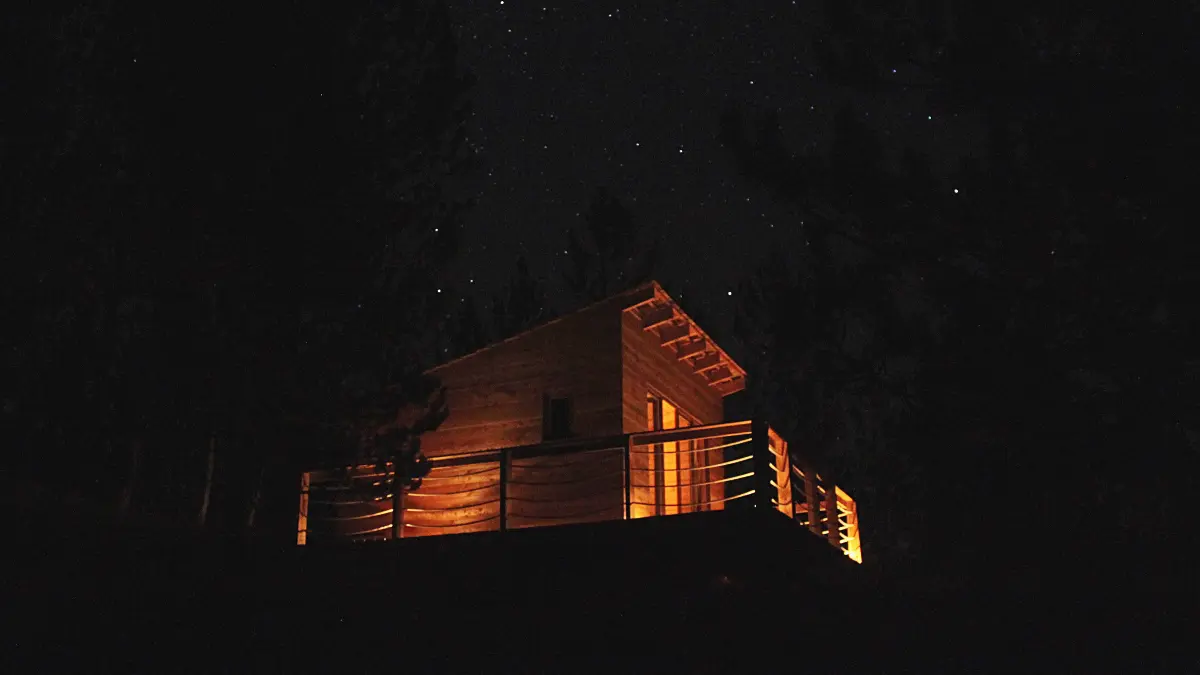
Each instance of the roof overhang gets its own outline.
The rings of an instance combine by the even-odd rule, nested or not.
[[[696,324],[663,289],[657,282],[652,281],[628,291],[625,312],[634,316],[643,330],[655,335],[662,349],[668,351],[674,358],[690,367],[695,375],[724,396],[738,392],[745,388],[745,371]]]

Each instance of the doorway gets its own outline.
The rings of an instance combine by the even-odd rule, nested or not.
[[[687,440],[654,444],[651,462],[655,500],[655,515],[671,515],[706,510],[709,499],[708,485],[704,485],[707,471],[703,461],[705,441]],[[647,429],[652,431],[678,429],[697,425],[695,420],[683,412],[673,403],[664,397],[649,392],[647,396]]]

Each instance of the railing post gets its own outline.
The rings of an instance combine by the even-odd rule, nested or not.
[[[499,529],[502,533],[507,530],[508,510],[508,486],[511,474],[511,451],[507,450],[501,450],[499,460],[500,464],[499,471],[500,475],[499,480]]]
[[[775,507],[772,503],[772,495],[777,492],[771,484],[775,474],[772,464],[773,453],[770,447],[768,426],[764,421],[754,420],[751,427],[752,431],[752,437],[751,444],[753,456],[752,463],[754,470],[753,484],[755,490],[752,501],[755,508],[774,511]]]
[[[297,545],[307,545],[308,523],[309,495],[311,483],[311,472],[302,472],[301,477],[300,499],[298,516]]]
[[[826,485],[825,506],[828,541],[836,548],[840,550],[840,540],[839,521],[837,503],[836,486],[833,481],[828,481]]]
[[[393,465],[392,523],[391,538],[396,539],[402,538],[403,534],[403,518],[405,506],[405,492],[407,488],[407,480],[402,479],[397,460]]]
[[[806,463],[803,467],[805,478],[805,492],[806,502],[805,507],[808,514],[808,523],[810,531],[820,536],[820,521],[818,501],[819,496],[814,469]]]
[[[776,434],[778,447],[774,455],[774,461],[777,468],[775,475],[777,498],[779,505],[778,509],[791,520],[795,520],[795,504],[792,486],[792,474],[789,444]]]
[[[632,490],[632,472],[631,461],[632,457],[633,435],[629,433],[626,437],[623,453],[624,487],[624,520],[631,520]]]

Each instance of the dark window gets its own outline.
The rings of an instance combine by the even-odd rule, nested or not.
[[[546,439],[559,439],[571,436],[571,410],[570,399],[565,398],[548,398],[546,405],[544,435]]]

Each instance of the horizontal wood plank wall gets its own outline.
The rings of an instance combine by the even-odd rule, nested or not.
[[[382,494],[377,497],[370,496],[374,486],[384,486],[385,492],[390,479],[370,466],[364,465],[352,469],[348,475],[338,471],[313,471],[305,473],[311,493],[304,495],[306,543],[323,543],[330,540],[347,539],[385,539],[390,537],[391,529],[392,500]]]
[[[679,362],[669,351],[661,346],[657,335],[643,330],[639,319],[631,313],[622,313],[621,329],[622,357],[621,376],[623,433],[647,432],[646,396],[651,392],[664,396],[673,403],[686,415],[700,424],[711,424],[723,422],[723,396],[704,382],[686,363]],[[635,453],[631,458],[634,479],[633,502],[652,503],[655,498],[653,483],[653,456]],[[697,464],[715,464],[723,461],[723,450],[695,454]],[[711,501],[724,498],[724,483],[709,487]],[[633,507],[634,518],[653,515],[652,507]],[[722,467],[708,471],[707,480],[720,480],[724,475]],[[708,445],[717,445],[721,441],[709,441]]]
[[[500,467],[497,461],[434,468],[422,482],[406,496],[403,537],[414,537],[498,530],[500,523]]]
[[[665,396],[685,413],[702,425],[723,422],[723,395],[705,383],[702,377],[694,373],[689,365],[678,360],[659,344],[659,339],[654,333],[642,330],[639,319],[631,313],[622,313],[622,387],[624,434],[646,431],[646,396],[652,389]]]
[[[540,443],[543,439],[543,416],[544,396],[570,398],[572,433],[577,436],[601,436],[621,433],[621,376],[620,321],[623,298],[595,305],[433,370],[446,388],[449,416],[442,425],[422,438],[422,451],[430,457]]]
[[[556,456],[516,459],[512,460],[511,479],[508,490],[508,526],[512,529],[541,526],[617,520],[624,518],[624,485],[623,468],[624,446],[609,450]]]

